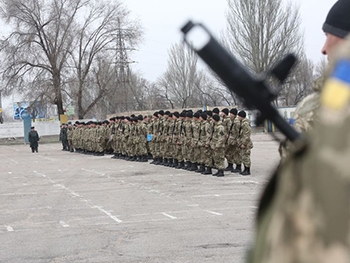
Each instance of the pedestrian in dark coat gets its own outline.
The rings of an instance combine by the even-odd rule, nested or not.
[[[30,148],[32,149],[32,153],[37,152],[38,152],[38,143],[40,138],[39,137],[38,133],[35,129],[35,127],[31,127],[31,131],[30,131],[28,136],[30,144]]]

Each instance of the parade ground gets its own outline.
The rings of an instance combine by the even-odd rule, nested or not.
[[[39,144],[39,153],[32,153],[28,145],[0,146],[0,262],[13,263],[59,263],[63,262],[86,263],[112,263],[116,262],[149,263],[179,262],[183,263],[224,262],[243,263],[247,252],[252,242],[257,204],[260,194],[270,175],[279,162],[278,145],[268,134],[253,134],[253,140],[251,176],[246,176],[225,172],[225,177],[217,177],[171,168],[143,163],[112,159],[110,154],[100,157],[62,151],[61,143]]]

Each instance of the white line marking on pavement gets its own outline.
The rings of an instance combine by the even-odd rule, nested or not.
[[[162,212],[164,213],[160,213],[167,217],[171,218],[172,219],[177,219],[177,217],[175,217],[166,213]]]
[[[19,164],[19,162],[13,159],[9,158],[6,158],[9,160],[17,164]]]
[[[39,193],[35,192],[31,192],[23,193],[25,192],[22,192],[18,193],[12,193],[0,194],[0,196],[10,196],[25,195],[35,195]]]
[[[70,226],[63,221],[61,221],[59,222],[62,227],[68,227]]]
[[[15,230],[10,226],[6,226],[7,231],[9,232],[13,232]]]
[[[103,213],[104,213],[108,216],[113,220],[117,222],[117,223],[121,223],[122,221],[115,216],[114,216],[109,212],[103,209],[102,207],[98,206],[94,206],[94,208],[95,208],[102,212]]]
[[[79,194],[71,190],[65,186],[61,184],[53,184],[53,187],[58,187],[67,191],[73,195],[73,196],[78,197],[80,201],[84,202],[89,205],[91,206],[91,208],[97,209],[108,216],[113,220],[118,223],[119,223],[123,222],[115,216],[112,215],[110,211],[108,211],[104,210],[101,206],[92,205],[90,200],[83,199]],[[43,174],[42,174],[35,171],[33,172],[35,173],[49,180],[51,179],[47,176]],[[83,171],[83,168],[82,169]]]
[[[195,198],[208,197],[217,197],[228,196],[249,195],[256,195],[256,192],[251,192],[253,193],[236,193],[222,194],[218,195],[220,194],[215,194],[201,195],[197,195],[191,196],[191,198]]]
[[[43,159],[45,159],[51,161],[56,161],[56,160],[51,158],[39,155],[37,156]]]
[[[56,182],[49,178],[48,180],[52,183],[55,184]]]
[[[94,173],[98,175],[104,176],[105,174],[106,173],[101,173],[96,171],[92,169],[88,169],[82,168],[80,169],[87,172],[91,172]]]
[[[211,211],[207,210],[204,210],[204,211],[214,215],[218,215],[219,216],[223,215],[223,214]]]

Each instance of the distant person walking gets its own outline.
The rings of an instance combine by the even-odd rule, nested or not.
[[[39,137],[38,133],[35,129],[35,127],[31,127],[31,131],[29,132],[29,136],[28,136],[30,144],[30,148],[32,149],[32,153],[37,152],[38,152],[38,143],[40,138]]]

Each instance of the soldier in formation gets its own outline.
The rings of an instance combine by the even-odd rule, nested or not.
[[[90,155],[102,156],[106,153],[113,153],[112,159],[121,159],[132,161],[147,162],[149,158],[153,158],[151,164],[162,165],[179,169],[184,169],[204,174],[211,174],[218,177],[224,176],[224,171],[250,175],[250,152],[253,145],[251,139],[251,128],[244,111],[239,112],[234,108],[230,110],[226,108],[221,111],[216,108],[211,111],[199,111],[185,110],[180,113],[160,110],[151,115],[143,116],[117,116],[103,122],[78,122],[65,128],[68,144],[67,148],[73,151]],[[225,166],[225,157],[228,162],[228,167]],[[213,168],[217,169],[216,173],[212,172]],[[242,172],[242,163],[245,167]]]

